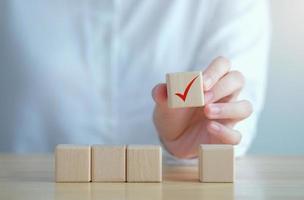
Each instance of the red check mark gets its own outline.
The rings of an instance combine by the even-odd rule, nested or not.
[[[185,89],[183,94],[179,93],[175,93],[175,95],[177,95],[179,97],[185,102],[187,95],[191,87],[194,82],[199,76],[200,75],[197,76],[190,81],[186,87],[186,89]]]

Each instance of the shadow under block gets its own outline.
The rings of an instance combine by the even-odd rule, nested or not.
[[[129,145],[127,148],[127,182],[161,182],[162,180],[162,154],[161,147],[158,145]]]
[[[199,178],[201,182],[233,182],[234,180],[234,150],[233,145],[223,145],[208,144],[204,145],[200,145],[199,150]]]
[[[112,145],[95,145],[93,146],[92,147],[92,181],[95,182],[125,182],[126,180],[126,146],[124,145]]]
[[[89,145],[70,145],[57,145],[55,152],[55,176],[56,182],[90,182],[91,178],[91,149]]]
[[[166,75],[167,89],[168,101],[168,105],[170,108],[193,107],[200,107],[204,105],[203,81],[202,71],[197,71],[195,72],[186,72],[170,73]]]

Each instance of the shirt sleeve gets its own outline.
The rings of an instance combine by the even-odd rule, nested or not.
[[[258,118],[263,106],[266,85],[268,56],[270,37],[270,23],[268,2],[263,0],[222,1],[222,0],[210,1],[210,11],[209,18],[203,32],[200,46],[196,60],[196,68],[206,67],[216,56],[224,56],[231,60],[232,66],[232,70],[238,70],[245,76],[246,82],[245,86],[240,94],[239,99],[244,99],[248,100],[252,103],[254,111],[252,115],[247,119],[239,123],[235,128],[242,133],[242,139],[239,145],[236,146],[236,156],[240,156],[245,154],[255,136]],[[169,162],[176,159],[166,153]],[[192,163],[193,161],[188,161]]]

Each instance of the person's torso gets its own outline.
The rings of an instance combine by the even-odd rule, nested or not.
[[[169,72],[181,71],[202,68],[205,63],[200,62],[203,55],[199,55],[204,33],[209,22],[208,14],[212,8],[211,3],[199,0],[191,1],[86,1],[14,1],[8,0],[1,2],[0,11],[0,32],[1,97],[0,103],[1,113],[1,133],[0,150],[11,151],[50,151],[56,143],[158,143],[157,134],[153,127],[152,114],[154,105],[151,95],[151,90],[155,84],[165,81],[165,74]]]

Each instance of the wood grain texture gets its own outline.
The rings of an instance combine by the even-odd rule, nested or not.
[[[170,73],[166,75],[167,89],[168,101],[168,105],[170,108],[193,107],[200,107],[204,105],[203,81],[202,71],[196,71],[194,72],[184,72]],[[188,85],[189,85],[191,84],[188,91],[186,89]],[[180,97],[181,96],[184,96],[184,100]],[[195,79],[192,84],[190,83],[194,79]],[[177,94],[181,95],[178,96]]]
[[[93,145],[92,148],[92,181],[95,182],[125,182],[126,180],[126,146],[124,145]]]
[[[204,199],[217,200],[270,199],[268,200],[289,199],[304,199],[304,156],[246,156],[235,160],[236,174],[236,178],[234,183],[200,183],[198,177],[198,170],[197,166],[164,166],[163,171],[163,182],[161,183],[100,183],[54,183],[54,155],[44,155],[30,154],[26,155],[8,154],[0,154],[0,199],[18,200],[49,199],[64,200],[68,199],[79,200],[123,199],[136,200],[148,199],[159,200],[200,200]]]
[[[201,182],[233,182],[234,180],[234,149],[232,145],[227,145],[207,144],[203,144],[205,145],[200,145],[199,150],[199,177]]]
[[[55,152],[55,178],[56,182],[90,182],[91,178],[91,150],[90,146],[86,145],[66,145],[62,144],[57,146]]]
[[[162,154],[161,147],[157,145],[129,145],[127,148],[127,181],[130,182],[161,182],[162,180]]]

